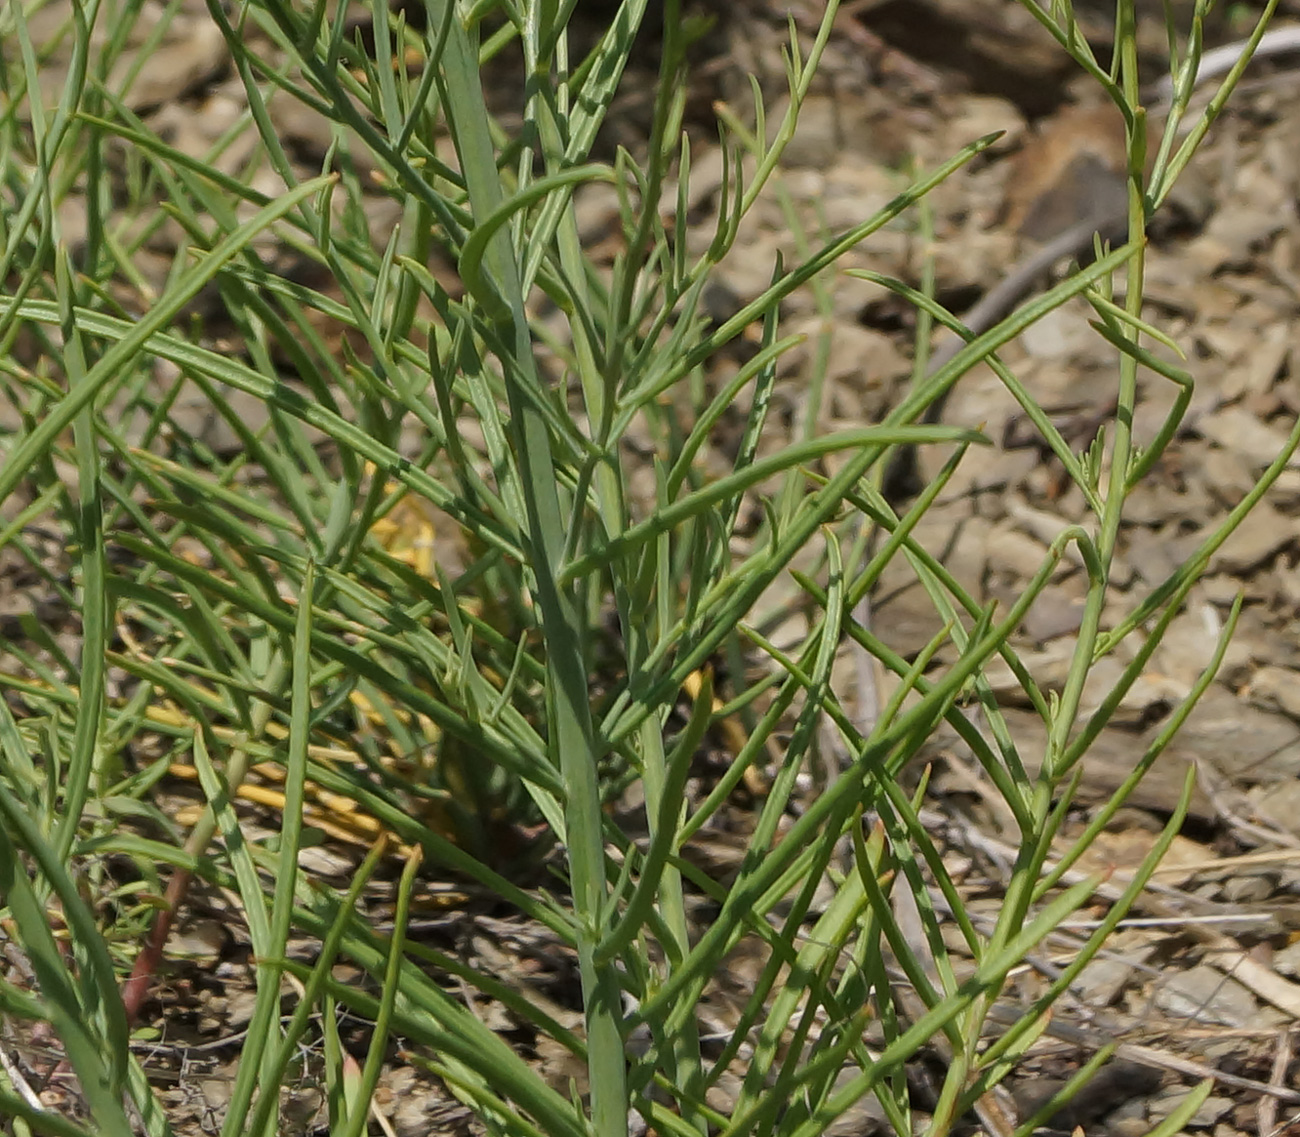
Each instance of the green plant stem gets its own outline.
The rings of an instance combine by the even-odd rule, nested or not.
[[[547,648],[549,751],[565,785],[565,832],[560,835],[567,848],[576,939],[587,1026],[591,1121],[596,1137],[625,1137],[628,1113],[620,988],[615,969],[595,965],[607,892],[603,828],[594,738],[588,694],[582,611],[572,589],[562,590],[558,582],[565,546],[565,514],[560,505],[557,473],[547,419],[517,378],[539,387],[518,267],[508,233],[500,229],[486,245],[483,262],[506,312],[490,313],[503,342],[509,345],[513,367],[506,367],[506,390],[526,515],[529,560]],[[502,189],[478,72],[477,50],[459,22],[453,18],[444,52],[448,109],[474,216],[480,222],[492,217],[502,204]]]

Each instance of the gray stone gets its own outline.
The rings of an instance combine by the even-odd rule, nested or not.
[[[989,571],[1007,573],[1018,579],[1026,579],[1033,576],[1042,566],[1047,558],[1048,549],[1041,542],[1004,522],[995,527],[989,536],[987,562]]]
[[[1293,778],[1271,784],[1254,787],[1248,794],[1255,813],[1265,825],[1277,828],[1286,833],[1300,834],[1300,783]]]
[[[1209,965],[1198,965],[1188,970],[1173,974],[1155,990],[1153,1000],[1156,1006],[1172,1016],[1198,1024],[1217,1024],[1235,1028],[1246,1027],[1258,1015],[1259,1007],[1254,997],[1246,987]]]
[[[220,29],[209,21],[193,21],[177,17],[172,23],[160,49],[150,53],[141,65],[133,55],[123,56],[109,80],[110,89],[118,90],[133,67],[140,67],[123,101],[133,110],[138,111],[177,99],[195,90],[228,65],[228,51]]]
[[[1262,502],[1249,513],[1225,543],[1211,558],[1210,570],[1244,574],[1264,564],[1295,541],[1298,531],[1296,520],[1282,514],[1266,502]]]
[[[1286,446],[1287,433],[1262,422],[1254,415],[1239,407],[1224,407],[1212,414],[1201,417],[1195,426],[1203,436],[1240,457],[1255,471],[1269,465]]]
[[[1207,760],[1231,780],[1253,784],[1270,782],[1300,776],[1300,727],[1283,717],[1262,711],[1215,683],[1207,690],[1170,746],[1169,753],[1186,761]]]
[[[1300,673],[1287,668],[1267,664],[1258,670],[1251,680],[1248,690],[1248,696],[1252,704],[1264,710],[1280,712],[1294,719],[1300,719]]]

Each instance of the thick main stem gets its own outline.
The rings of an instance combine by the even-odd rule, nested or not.
[[[594,738],[588,696],[581,610],[575,599],[576,586],[561,587],[558,580],[564,554],[566,533],[549,430],[545,418],[520,385],[529,380],[539,388],[519,269],[507,229],[501,228],[485,249],[485,274],[506,308],[496,320],[495,330],[511,354],[513,367],[504,368],[510,415],[509,428],[516,456],[525,511],[525,542],[546,644],[549,703],[549,753],[560,769],[565,791],[565,833],[587,1033],[592,1126],[596,1137],[626,1137],[628,1113],[620,989],[615,969],[597,964],[596,953],[608,890]],[[448,95],[447,106],[474,217],[480,225],[504,203],[479,72],[477,50],[469,32],[453,17],[443,57]]]

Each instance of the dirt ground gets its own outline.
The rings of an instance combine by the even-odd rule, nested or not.
[[[1056,1129],[1138,1134],[1167,1113],[1190,1082],[1213,1068],[1221,1083],[1188,1129],[1220,1136],[1300,1131],[1300,1083],[1290,1049],[1300,1004],[1300,458],[1212,562],[1134,690],[1086,760],[1074,826],[1115,789],[1207,664],[1234,597],[1246,596],[1240,627],[1218,678],[1168,753],[1096,845],[1091,866],[1123,872],[1139,862],[1173,807],[1188,764],[1199,772],[1191,818],[1137,915],[1070,993],[1054,1030],[1007,1086],[1021,1117],[1075,1069],[1099,1034],[1125,1040],[1128,1049]],[[905,186],[908,165],[930,166],[995,129],[1003,140],[932,195],[938,298],[960,315],[1034,249],[1123,187],[1117,120],[1019,4],[1005,0],[857,0],[841,9],[823,69],[784,162],[783,183],[811,237],[855,225]],[[1118,622],[1220,523],[1282,447],[1300,408],[1295,328],[1300,312],[1300,53],[1256,66],[1155,226],[1148,265],[1148,317],[1181,344],[1198,387],[1182,432],[1131,501],[1108,625]],[[1054,535],[1081,516],[1084,503],[1026,429],[1023,413],[989,370],[967,374],[944,409],[945,422],[982,426],[997,445],[971,453],[917,533],[978,599],[1008,601],[1039,566]],[[215,895],[199,896],[170,947],[176,971],[150,1007],[158,1041],[140,1045],[180,1133],[210,1132],[217,1123],[252,1003],[246,938]],[[784,357],[776,397],[796,420],[818,336],[829,337],[828,430],[876,421],[899,397],[911,373],[912,315],[881,287],[839,272],[829,279],[830,315],[802,293],[786,304],[784,332],[808,332],[808,346]],[[130,106],[176,148],[202,154],[244,108],[243,91],[201,0],[184,0],[164,46],[145,61]],[[759,1],[719,11],[692,74],[694,169],[689,208],[707,244],[723,167],[708,129],[715,100],[745,106],[750,72],[780,110],[786,10]],[[525,982],[565,1025],[580,1022],[573,960],[534,926],[432,881],[413,934],[510,982]],[[1003,355],[1078,451],[1096,434],[1113,402],[1115,353],[1087,326],[1091,311],[1082,301],[1051,314]],[[968,857],[974,911],[996,906],[1003,819],[955,737],[935,737],[931,748],[940,810],[932,820],[956,855]],[[1017,647],[1041,684],[1065,675],[1086,585],[1080,568],[1066,563],[1025,623]],[[799,255],[780,202],[771,196],[756,206],[717,281],[718,304],[736,307],[766,287],[777,254]],[[401,1137],[473,1130],[466,1110],[416,1067],[394,1060],[378,1103]],[[917,584],[887,577],[873,599],[874,629],[893,649],[914,655],[938,629],[936,614]],[[841,264],[919,281],[927,248],[905,227],[885,228]],[[323,122],[284,98],[269,107],[286,149],[305,173],[317,168],[329,141]],[[478,1008],[561,1086],[580,1074],[560,1050],[522,1031],[504,1007]],[[630,77],[602,145],[639,145],[650,69]],[[734,957],[703,1013],[722,1032],[760,963]],[[616,202],[595,188],[579,197],[580,230],[589,247],[615,246]],[[285,1114],[304,1133],[322,1123],[317,1055],[303,1053],[300,1084]],[[19,564],[0,560],[0,617],[53,602],[29,590]],[[998,688],[1026,760],[1042,747],[1009,674]],[[1153,431],[1174,397],[1170,383],[1147,374],[1137,431]],[[769,633],[778,644],[798,642],[803,618],[774,590]],[[199,404],[177,411],[216,452],[235,443]],[[139,267],[146,280],[169,267],[179,231],[163,230]],[[355,862],[349,851],[317,850],[314,870],[342,881]],[[874,1133],[883,1123],[866,1111],[843,1118],[835,1134]],[[1075,941],[1065,932],[1045,948],[1047,965],[1071,958]],[[1104,40],[1111,3],[1096,3],[1084,30]],[[805,34],[816,26],[817,5],[796,0],[792,15]],[[371,220],[376,232],[392,222],[389,199],[375,196]],[[1142,33],[1158,65],[1165,32],[1152,20]],[[1212,32],[1223,43],[1241,34],[1230,9]],[[75,1095],[54,1077],[45,1091],[75,1113]],[[63,223],[75,236],[85,208],[72,196]],[[42,77],[53,92],[61,79],[58,49]],[[38,1077],[54,1068],[34,1050],[24,1059]],[[234,172],[249,152],[237,141],[224,160]],[[1099,692],[1127,661],[1103,661]],[[1282,3],[1279,21],[1300,20],[1300,3]],[[725,839],[702,855],[726,862]],[[925,454],[922,475],[946,455]]]

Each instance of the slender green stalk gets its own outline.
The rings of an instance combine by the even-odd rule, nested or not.
[[[626,1066],[623,1054],[621,993],[614,969],[595,965],[607,895],[604,842],[594,738],[588,695],[585,628],[575,594],[558,583],[566,541],[565,514],[559,499],[556,465],[546,419],[513,378],[518,368],[535,387],[537,378],[519,271],[508,235],[501,230],[488,243],[482,254],[489,286],[506,308],[499,314],[494,300],[480,296],[511,354],[505,380],[511,429],[527,523],[528,559],[547,648],[549,752],[561,775],[566,789],[564,841],[567,849],[587,1031],[592,1124],[597,1137],[625,1137],[627,1120]],[[482,222],[502,205],[502,191],[481,91],[475,47],[453,19],[444,56],[447,78],[447,106],[473,213]]]

